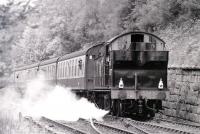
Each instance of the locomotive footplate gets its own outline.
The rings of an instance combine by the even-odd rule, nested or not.
[[[114,99],[122,99],[120,100],[129,99],[136,99],[140,98],[155,99],[164,100],[166,97],[166,92],[167,90],[162,89],[164,90],[133,90],[135,89],[130,90],[122,89],[123,90],[118,89],[114,89],[112,90],[111,91],[111,98]]]

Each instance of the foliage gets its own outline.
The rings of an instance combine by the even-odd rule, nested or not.
[[[12,68],[12,56],[11,58],[12,52],[12,48],[15,44],[17,39],[18,40],[19,39],[21,34],[22,34],[25,21],[27,14],[28,14],[34,9],[30,7],[29,4],[30,1],[24,2],[20,2],[10,1],[10,2],[4,5],[0,5],[0,69],[1,67],[0,72],[1,76],[4,75],[8,75],[10,72]]]
[[[174,29],[178,29],[187,23],[187,27],[185,30],[192,28],[200,18],[200,0],[122,0],[55,0],[37,0],[34,7],[30,6],[31,0],[24,2],[17,2],[14,0],[6,5],[0,5],[0,58],[1,62],[0,65],[5,65],[11,69],[14,65],[27,64],[58,56],[78,50],[91,45],[95,45],[95,43],[104,41],[124,31],[136,30],[140,30],[158,33],[168,28]]]
[[[127,22],[124,22],[130,26],[126,28],[136,28],[152,32],[159,30],[161,28],[165,28],[171,24],[181,26],[185,21],[192,20],[194,21],[199,19],[200,15],[200,1],[196,0],[167,0],[169,1],[163,0],[147,0],[143,1],[137,0],[132,0],[132,4],[136,6],[132,9],[132,12],[126,17],[128,17]]]

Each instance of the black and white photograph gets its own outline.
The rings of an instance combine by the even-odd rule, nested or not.
[[[200,134],[200,0],[0,0],[0,134]]]

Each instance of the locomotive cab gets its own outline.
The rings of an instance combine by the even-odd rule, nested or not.
[[[165,99],[166,95],[167,87],[167,73],[168,55],[168,51],[165,50],[165,42],[156,36],[155,35],[143,32],[130,32],[114,38],[109,41],[107,45],[108,47],[106,58],[109,63],[109,85],[111,89],[111,97],[113,105],[115,105],[115,111],[123,111],[123,113],[133,110],[133,113],[138,114],[138,111],[148,111],[144,109],[147,107],[158,109],[162,108],[161,101]],[[132,109],[126,110],[125,107],[130,105],[130,103],[137,104],[138,108],[134,110]],[[119,88],[120,82],[123,83],[123,88]],[[140,104],[143,104],[142,109],[138,110]],[[125,104],[128,102],[129,104]],[[144,112],[141,113],[144,114]]]

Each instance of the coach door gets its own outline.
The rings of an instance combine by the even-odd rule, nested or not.
[[[90,89],[94,89],[94,81],[95,67],[94,57],[91,55],[90,54],[88,58],[88,62],[87,65],[88,63],[87,68],[87,88]]]
[[[109,72],[110,69],[109,64],[110,66],[110,61],[109,48],[108,50],[109,46],[107,46],[105,47],[106,51],[104,62],[104,71],[105,69],[104,73],[105,79],[104,78],[105,82],[105,86],[109,86],[109,84],[111,72]]]

